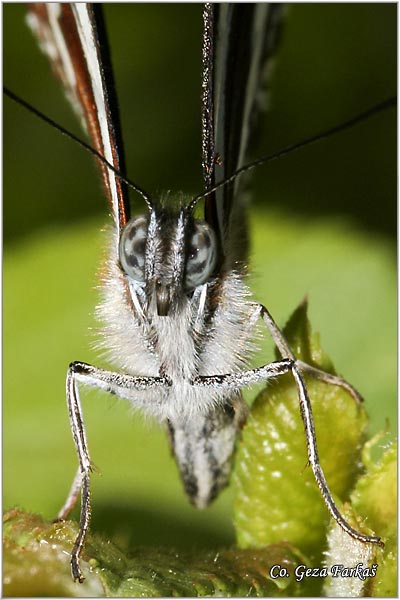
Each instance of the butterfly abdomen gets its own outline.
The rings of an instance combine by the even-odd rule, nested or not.
[[[192,504],[198,508],[206,508],[210,503],[227,484],[229,480],[238,432],[244,422],[246,414],[246,407],[239,394],[233,394],[223,405],[217,407],[206,416],[198,416],[194,419],[183,420],[179,419],[167,421],[171,444],[186,493]]]

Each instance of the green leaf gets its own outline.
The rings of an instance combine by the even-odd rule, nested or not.
[[[298,551],[286,544],[278,544],[262,550],[223,550],[219,552],[179,553],[169,549],[137,548],[127,556],[110,542],[98,535],[89,534],[82,561],[82,567],[86,579],[83,584],[72,582],[69,566],[69,555],[77,530],[77,524],[72,522],[48,524],[38,516],[14,510],[7,513],[4,520],[4,595],[9,596],[53,596],[162,597],[222,596],[227,597],[250,596],[292,596],[306,593],[307,587],[296,583],[293,577],[294,566],[305,560]],[[288,577],[275,579],[270,574],[270,567],[276,563],[287,569]]]

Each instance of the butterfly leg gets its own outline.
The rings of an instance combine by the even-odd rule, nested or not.
[[[312,366],[300,360],[297,360],[297,364],[300,369],[304,373],[308,374],[317,379],[331,385],[335,385],[341,387],[349,393],[353,398],[358,405],[362,404],[364,400],[362,396],[351,384],[341,377],[327,372]]]
[[[75,507],[80,495],[82,484],[82,476],[80,467],[78,467],[77,471],[75,476],[69,493],[65,502],[62,507],[59,511],[57,516],[56,521],[61,521],[66,520],[70,513]]]
[[[224,390],[236,390],[249,385],[253,384],[288,373],[292,370],[294,363],[293,359],[285,359],[269,363],[257,368],[230,374],[226,374],[206,376],[197,376],[193,378],[191,383],[196,387],[207,387]]]
[[[82,501],[81,502],[81,509],[79,531],[71,555],[71,570],[73,579],[82,582],[83,578],[79,565],[79,557],[81,553],[88,528],[89,528],[91,510],[90,503],[90,480],[91,462],[87,444],[86,435],[79,395],[77,384],[74,375],[74,371],[71,364],[67,374],[66,389],[67,402],[72,433],[79,460],[79,475],[76,474],[71,490],[62,510],[69,504],[74,504],[77,499],[77,486],[79,481]]]
[[[72,576],[75,581],[83,582],[84,578],[79,565],[81,552],[82,552],[89,527],[91,513],[90,496],[90,474],[92,469],[88,447],[82,409],[79,396],[78,383],[84,383],[104,390],[132,401],[135,392],[153,387],[170,385],[169,379],[165,377],[134,377],[103,370],[81,362],[73,362],[68,369],[66,384],[66,394],[71,428],[79,462],[79,468],[66,501],[59,514],[61,518],[67,515],[76,503],[80,490],[81,498],[81,508],[79,530],[71,555],[71,568]]]
[[[347,523],[336,506],[330,491],[320,464],[311,405],[307,390],[303,377],[304,372],[309,373],[328,383],[333,383],[354,392],[352,394],[359,403],[362,399],[359,394],[346,382],[340,378],[332,376],[301,361],[296,360],[293,353],[283,335],[270,314],[264,306],[259,305],[260,313],[269,330],[276,345],[283,358],[288,358],[293,361],[292,372],[297,385],[298,391],[301,415],[305,430],[309,462],[313,471],[315,479],[320,489],[322,496],[329,511],[340,527],[354,538],[362,542],[375,543],[379,545],[383,545],[380,537],[361,534]]]
[[[263,305],[259,304],[257,308],[260,312],[260,314],[268,328],[273,339],[279,351],[283,357],[291,358],[296,361],[296,365],[302,372],[310,375],[328,384],[339,386],[346,390],[353,398],[357,404],[361,404],[363,402],[363,398],[361,395],[352,385],[342,378],[336,375],[331,374],[310,365],[300,360],[296,359],[290,347],[279,328],[268,311]]]

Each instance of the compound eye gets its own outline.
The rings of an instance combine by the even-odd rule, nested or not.
[[[189,242],[188,252],[188,256],[186,264],[186,275],[185,282],[187,290],[192,290],[204,283],[210,278],[215,268],[217,257],[217,246],[215,234],[211,228],[204,222],[195,222],[194,227],[194,232]]]
[[[145,216],[139,216],[129,221],[122,232],[119,245],[119,256],[121,265],[126,274],[135,281],[140,282],[144,282],[145,255],[148,224],[147,220]]]

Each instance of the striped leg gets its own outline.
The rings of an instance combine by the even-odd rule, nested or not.
[[[364,535],[352,528],[343,517],[336,506],[322,470],[319,460],[313,415],[310,401],[302,373],[308,373],[325,382],[340,386],[349,391],[357,403],[362,402],[362,397],[351,385],[339,377],[331,375],[295,359],[294,355],[283,335],[270,314],[264,306],[259,305],[258,309],[271,334],[271,335],[283,358],[289,358],[293,361],[292,372],[297,385],[301,416],[304,424],[309,462],[326,505],[329,511],[341,528],[358,541],[383,545],[380,537]]]
[[[78,383],[84,383],[102,389],[118,396],[129,400],[133,399],[134,392],[160,386],[168,386],[172,383],[165,377],[134,377],[103,370],[84,363],[73,362],[68,369],[66,384],[66,394],[71,428],[79,462],[79,468],[66,501],[59,513],[58,518],[65,518],[75,505],[80,491],[81,497],[81,508],[79,530],[71,555],[71,568],[72,576],[75,581],[83,582],[84,578],[81,571],[79,563],[89,526],[91,513],[90,498],[90,473],[92,469],[78,388]]]

